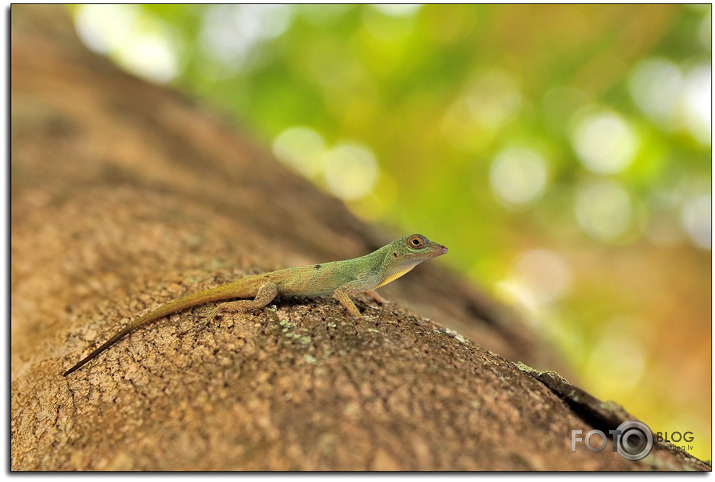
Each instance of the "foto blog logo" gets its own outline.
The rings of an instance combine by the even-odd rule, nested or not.
[[[619,425],[617,429],[607,431],[613,440],[613,450],[619,453],[624,459],[635,461],[645,458],[652,451],[654,440],[653,433],[645,423],[635,420],[629,420]],[[588,449],[594,452],[600,452],[606,448],[608,440],[603,431],[599,430],[591,430],[582,438],[582,430],[571,430],[572,452],[576,450],[576,443],[584,443]],[[593,435],[598,435],[599,437],[595,439],[601,442],[594,445]]]

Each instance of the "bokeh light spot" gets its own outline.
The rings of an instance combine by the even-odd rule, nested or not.
[[[594,347],[589,354],[585,370],[586,376],[590,379],[596,393],[623,393],[636,389],[638,383],[643,375],[646,364],[644,350],[641,343],[636,338],[605,334],[600,341],[596,342]],[[604,378],[604,372],[610,375]]]
[[[143,11],[137,5],[79,5],[74,25],[80,38],[91,50],[109,55],[127,70],[148,80],[161,83],[169,82],[177,75],[179,67],[179,54],[176,40],[167,24],[155,17]]]
[[[305,176],[311,178],[316,176],[322,167],[323,156],[326,150],[326,145],[321,135],[315,130],[305,127],[292,127],[280,133],[274,140],[272,145],[272,149],[277,158]]]
[[[138,16],[139,9],[137,5],[125,4],[92,4],[88,5],[79,5],[75,17],[75,25],[78,35],[87,47],[96,52],[106,54],[118,49],[129,36]]]
[[[239,5],[222,4],[208,6],[203,18],[199,39],[199,43],[205,55],[216,60],[229,70],[235,71],[250,65],[250,55],[258,45],[267,40],[281,35],[288,27],[292,19],[292,10],[290,5],[272,4],[245,4]]]
[[[493,191],[502,200],[514,205],[525,205],[533,202],[543,193],[547,179],[547,171],[545,159],[538,153],[529,149],[513,147],[502,150],[497,154],[492,163],[490,173],[490,180]]]
[[[682,100],[683,104],[683,112],[685,127],[692,135],[697,140],[704,145],[711,145],[711,115],[712,101],[711,68],[709,63],[707,64],[700,64],[688,70],[685,75],[684,95]]]
[[[681,219],[683,227],[691,240],[695,245],[703,249],[711,249],[711,194],[706,194],[693,197],[687,200],[683,206]]]
[[[638,63],[629,75],[629,90],[637,106],[649,117],[663,127],[671,130],[678,129],[686,130],[699,142],[704,145],[711,145],[711,75],[709,63],[701,63],[692,66],[684,71],[671,61],[663,58],[649,58]]]
[[[539,306],[549,305],[563,296],[571,283],[571,271],[565,259],[560,255],[553,251],[541,249],[527,251],[519,255],[512,267],[512,275],[514,282],[525,289],[531,294],[530,298]]]
[[[612,174],[624,170],[633,160],[638,148],[638,139],[636,133],[627,121],[615,112],[605,111],[588,115],[577,121],[572,136],[572,142],[575,150],[582,164],[590,171],[600,174]]]
[[[324,174],[327,186],[331,193],[341,199],[348,201],[360,198],[371,192],[377,178],[378,170],[376,158],[369,148],[354,144],[341,144],[324,153],[325,170]]]
[[[665,125],[672,123],[677,100],[682,93],[683,81],[680,69],[672,62],[663,58],[650,58],[640,62],[634,67],[629,76],[628,83],[630,93],[636,104],[645,114],[655,121]]]
[[[414,15],[422,8],[422,4],[396,3],[386,3],[384,4],[368,4],[369,7],[379,11],[384,14],[394,16],[400,17]]]
[[[174,78],[178,70],[178,55],[165,33],[146,33],[134,35],[117,53],[117,61],[128,70],[146,79],[161,83],[168,82]]]
[[[624,188],[618,183],[607,180],[603,180],[578,188],[575,210],[578,223],[587,234],[595,239],[602,241],[612,241],[621,235],[629,228],[632,218],[632,207],[630,197]]]

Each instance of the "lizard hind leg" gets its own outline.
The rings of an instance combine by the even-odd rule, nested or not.
[[[366,291],[366,293],[370,296],[378,303],[383,305],[389,303],[389,301],[384,298],[374,289],[371,290]]]
[[[222,303],[218,304],[212,315],[219,315],[224,313],[240,311],[250,311],[262,308],[269,304],[278,294],[278,287],[276,283],[271,282],[267,282],[260,286],[253,300],[238,300],[238,301]]]
[[[348,311],[352,315],[358,318],[362,318],[362,315],[348,295],[352,292],[342,287],[337,289],[336,289],[333,295]]]

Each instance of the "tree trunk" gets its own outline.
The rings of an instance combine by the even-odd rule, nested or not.
[[[710,466],[686,454],[669,450],[654,450],[646,459],[631,463],[609,448],[597,454],[580,444],[571,452],[571,430],[609,430],[629,416],[617,408],[612,411],[553,374],[538,372],[508,359],[562,370],[552,351],[505,309],[432,261],[383,290],[391,303],[381,307],[365,295],[356,300],[366,319],[352,319],[334,299],[283,300],[263,310],[209,318],[210,306],[197,307],[139,329],[68,378],[61,373],[138,315],[182,295],[223,284],[245,275],[291,266],[358,256],[381,246],[391,237],[359,222],[340,204],[276,162],[265,149],[224,119],[165,87],[151,85],[119,71],[81,46],[64,12],[55,6],[13,5],[11,13],[11,263],[11,469],[16,470],[352,470],[691,469],[710,470]],[[439,242],[439,233],[424,233]]]

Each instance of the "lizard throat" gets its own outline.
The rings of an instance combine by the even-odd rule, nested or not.
[[[373,289],[376,289],[381,287],[389,283],[402,276],[414,268],[415,265],[411,265],[407,267],[390,275]]]

